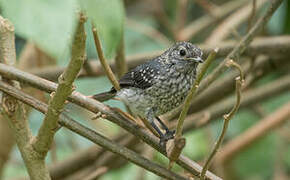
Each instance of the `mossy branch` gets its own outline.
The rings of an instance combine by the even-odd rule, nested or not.
[[[80,13],[80,17],[76,31],[72,47],[72,55],[71,60],[68,66],[64,72],[59,78],[59,83],[56,91],[51,94],[51,97],[46,115],[36,137],[33,141],[33,146],[36,151],[44,158],[46,155],[53,141],[54,134],[58,128],[58,122],[59,116],[63,109],[67,98],[74,90],[73,83],[77,76],[84,62],[85,58],[85,48],[86,36],[84,26],[85,20],[86,22],[86,17]]]

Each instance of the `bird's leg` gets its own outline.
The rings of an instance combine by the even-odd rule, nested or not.
[[[160,146],[164,147],[164,148],[166,147],[166,143],[168,139],[166,138],[165,134],[163,134],[159,127],[158,127],[154,121],[154,117],[155,117],[153,109],[150,109],[147,114],[147,119],[150,123],[152,128],[159,134],[160,138],[160,143],[159,141]]]
[[[159,123],[160,123],[162,127],[166,132],[170,131],[168,127],[164,124],[160,118],[156,116],[155,118],[156,118]]]
[[[162,128],[166,131],[165,136],[165,137],[167,140],[172,139],[174,138],[175,130],[170,131],[168,127],[164,124],[160,118],[156,116],[155,119],[156,117],[157,121],[161,124]]]
[[[156,131],[159,135],[160,137],[160,141],[159,142],[160,146],[164,147],[165,148],[166,147],[166,143],[168,139],[167,139],[165,134],[163,134],[159,128],[154,122],[155,121],[151,121],[150,123],[151,125]]]

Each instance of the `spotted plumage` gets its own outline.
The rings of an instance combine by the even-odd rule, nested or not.
[[[159,116],[172,110],[179,106],[183,102],[195,80],[197,67],[200,62],[202,62],[202,51],[196,46],[188,42],[178,42],[159,56],[136,67],[124,75],[119,81],[121,88],[118,92],[113,88],[108,92],[100,94],[94,96],[94,98],[100,100],[107,93],[111,97],[115,96],[122,100],[130,109],[135,115],[140,117],[149,121],[155,130],[160,134],[161,140],[165,140],[172,138],[172,134],[164,124],[160,121]],[[165,136],[155,124],[154,120],[158,120],[166,131]],[[170,134],[169,138],[166,134]]]

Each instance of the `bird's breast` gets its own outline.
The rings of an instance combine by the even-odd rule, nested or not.
[[[195,73],[182,74],[175,71],[173,73],[173,71],[168,74],[162,77],[160,77],[153,87],[149,88],[146,93],[150,94],[149,95],[154,97],[156,106],[158,110],[158,114],[160,115],[172,110],[179,106],[181,104],[182,104],[186,97],[195,80]]]

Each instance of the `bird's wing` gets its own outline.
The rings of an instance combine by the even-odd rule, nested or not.
[[[126,73],[119,81],[120,85],[122,88],[127,87],[134,87],[142,89],[145,89],[151,87],[154,83],[156,79],[155,77],[159,74],[159,70],[160,66],[158,62],[152,61],[150,61],[148,62],[138,66],[132,70]]]

